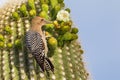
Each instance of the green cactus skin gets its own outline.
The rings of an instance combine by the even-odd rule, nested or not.
[[[10,69],[10,65],[9,60],[10,62],[9,56],[9,52],[7,51],[3,51],[2,59],[3,67],[2,66],[4,80],[8,80],[11,79]]]
[[[78,29],[73,27],[72,25],[72,21],[71,21],[67,23],[63,22],[56,21],[56,15],[57,15],[58,11],[65,7],[64,6],[63,0],[29,0],[26,2],[21,4],[20,6],[16,5],[17,6],[7,8],[0,13],[0,80],[87,80],[88,78],[88,74],[85,68],[84,63],[82,59],[83,50],[81,48],[80,43],[77,42],[78,37],[77,32],[78,34]],[[49,24],[46,25],[45,30],[50,33],[51,37],[47,39],[48,44],[49,49],[48,55],[55,67],[55,71],[54,74],[50,72],[41,73],[40,67],[39,66],[34,59],[31,53],[27,51],[27,50],[24,44],[24,37],[25,33],[29,30],[31,25],[30,22],[32,18],[37,15],[37,16],[41,16],[49,20],[52,20],[57,22]],[[50,40],[49,41],[50,38],[54,38]]]
[[[63,3],[64,0],[58,0],[59,3]]]
[[[48,20],[49,20],[49,17],[46,11],[41,11],[39,15],[39,16],[44,18]]]
[[[72,34],[70,32],[66,32],[63,36],[63,40],[67,40],[65,41],[70,40],[72,39]]]
[[[4,29],[6,33],[7,34],[11,34],[12,32],[11,28],[9,28],[11,27],[7,25],[6,27],[5,25],[5,29]]]
[[[71,30],[71,27],[67,25],[68,26],[61,26],[61,28],[60,29],[63,34]]]
[[[59,10],[61,10],[61,8],[62,8],[60,4],[59,4],[55,5],[56,6],[52,9],[51,13],[51,16],[53,20],[56,19],[56,16]]]
[[[19,56],[19,64],[20,70],[19,68],[21,77],[22,80],[29,80],[27,75],[26,72],[27,71],[26,67],[23,66],[27,66],[26,63],[25,58],[26,54],[25,56],[25,50],[24,46],[21,45],[24,45],[24,41],[23,43],[24,40],[23,39],[24,35],[23,37],[24,33],[24,29],[25,31],[24,26],[22,19],[19,19],[21,20],[17,22],[17,24],[18,28],[17,26],[18,32],[18,37],[21,37],[20,41],[21,40],[19,44],[19,46],[21,46],[21,51],[19,47],[19,51],[18,49]]]
[[[28,0],[28,5],[29,9],[35,9],[35,7],[34,0]]]
[[[40,0],[40,3],[43,4],[49,4],[50,0]]]
[[[4,38],[2,34],[0,34],[0,41],[4,41]]]
[[[72,40],[78,39],[78,35],[73,33],[72,34]]]
[[[20,9],[19,9],[23,16],[26,16],[24,17],[28,16],[28,12],[25,4],[21,5]]]
[[[20,18],[19,14],[17,12],[13,12],[12,14],[12,18],[13,16],[15,20],[19,20]]]
[[[76,33],[74,34],[78,33],[78,28],[72,28],[71,34],[72,33]]]
[[[0,72],[4,72],[2,70],[2,50],[0,50]],[[0,78],[2,79],[2,74],[0,74]]]
[[[70,8],[68,8],[64,9],[70,13],[71,12]]]
[[[33,9],[29,11],[29,15],[32,17],[36,16],[36,10]]]
[[[18,79],[19,80],[20,78],[20,77],[19,73],[20,75],[19,70],[19,59],[18,61],[19,57],[18,52],[17,52],[15,47],[17,46],[13,45],[13,47],[10,51],[10,57],[11,61],[10,59],[11,67],[11,75],[13,80],[17,80]],[[11,39],[12,43],[14,44],[17,37],[17,33],[16,35],[17,31],[17,26],[16,22],[10,22],[11,27],[13,31],[10,39]]]
[[[46,4],[42,4],[42,10],[48,12],[49,8],[50,7]]]
[[[58,3],[58,0],[50,0],[50,2],[53,9]]]

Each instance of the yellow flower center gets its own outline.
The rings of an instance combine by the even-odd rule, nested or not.
[[[67,14],[64,13],[63,16],[65,18],[67,18]]]

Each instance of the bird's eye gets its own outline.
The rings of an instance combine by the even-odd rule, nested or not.
[[[41,21],[44,21],[44,19],[41,19]]]

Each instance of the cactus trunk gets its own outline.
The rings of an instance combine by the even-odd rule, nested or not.
[[[26,1],[19,3],[19,6],[17,3],[13,6],[8,6],[3,9],[1,9],[0,18],[0,80],[49,80],[87,80],[88,78],[88,74],[85,68],[82,56],[83,52],[83,51],[79,42],[77,41],[78,35],[77,36],[78,29],[73,27],[72,22],[73,24],[72,20],[66,19],[68,20],[60,20],[57,16],[58,12],[63,9],[67,11],[69,9],[64,9],[64,5],[63,7],[64,1],[62,0],[26,0]],[[31,19],[35,16],[40,16],[52,21],[53,21],[52,26],[51,24],[45,25],[45,29],[47,36],[51,36],[49,37],[51,38],[47,39],[49,52],[48,51],[48,55],[54,65],[55,69],[54,75],[52,72],[48,72],[42,73],[40,70],[40,68],[34,59],[31,53],[28,52],[24,44],[24,36],[26,32],[30,29],[30,24]],[[69,11],[66,13],[68,14],[71,12]]]

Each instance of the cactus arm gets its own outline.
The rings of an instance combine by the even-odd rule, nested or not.
[[[21,46],[21,45],[24,45],[24,41],[23,38],[24,36],[23,36],[24,35],[24,25],[23,25],[23,22],[21,18],[20,21],[17,22],[17,29],[18,29],[17,31],[18,31],[18,35],[16,36],[21,37],[21,41],[20,44],[22,44],[20,45],[21,46],[21,49],[18,50],[18,53],[19,53],[19,67],[20,67],[20,75],[21,75],[21,78],[22,80],[29,80],[28,77],[26,73],[27,70],[26,70],[26,67],[27,66],[25,62],[27,60],[25,59],[25,49],[24,49],[24,46]]]
[[[9,52],[4,50],[3,52],[2,61],[3,65],[2,70],[3,68],[3,74],[4,80],[8,80],[11,79],[10,70],[9,55]]]
[[[12,79],[15,80],[19,80],[20,79],[18,67],[19,67],[18,60],[18,59],[15,53],[15,48],[14,50],[15,46],[14,44],[10,51],[10,59],[11,67],[11,71]],[[11,28],[13,32],[10,38],[13,45],[16,37],[16,22],[12,21],[11,23],[10,21]]]

